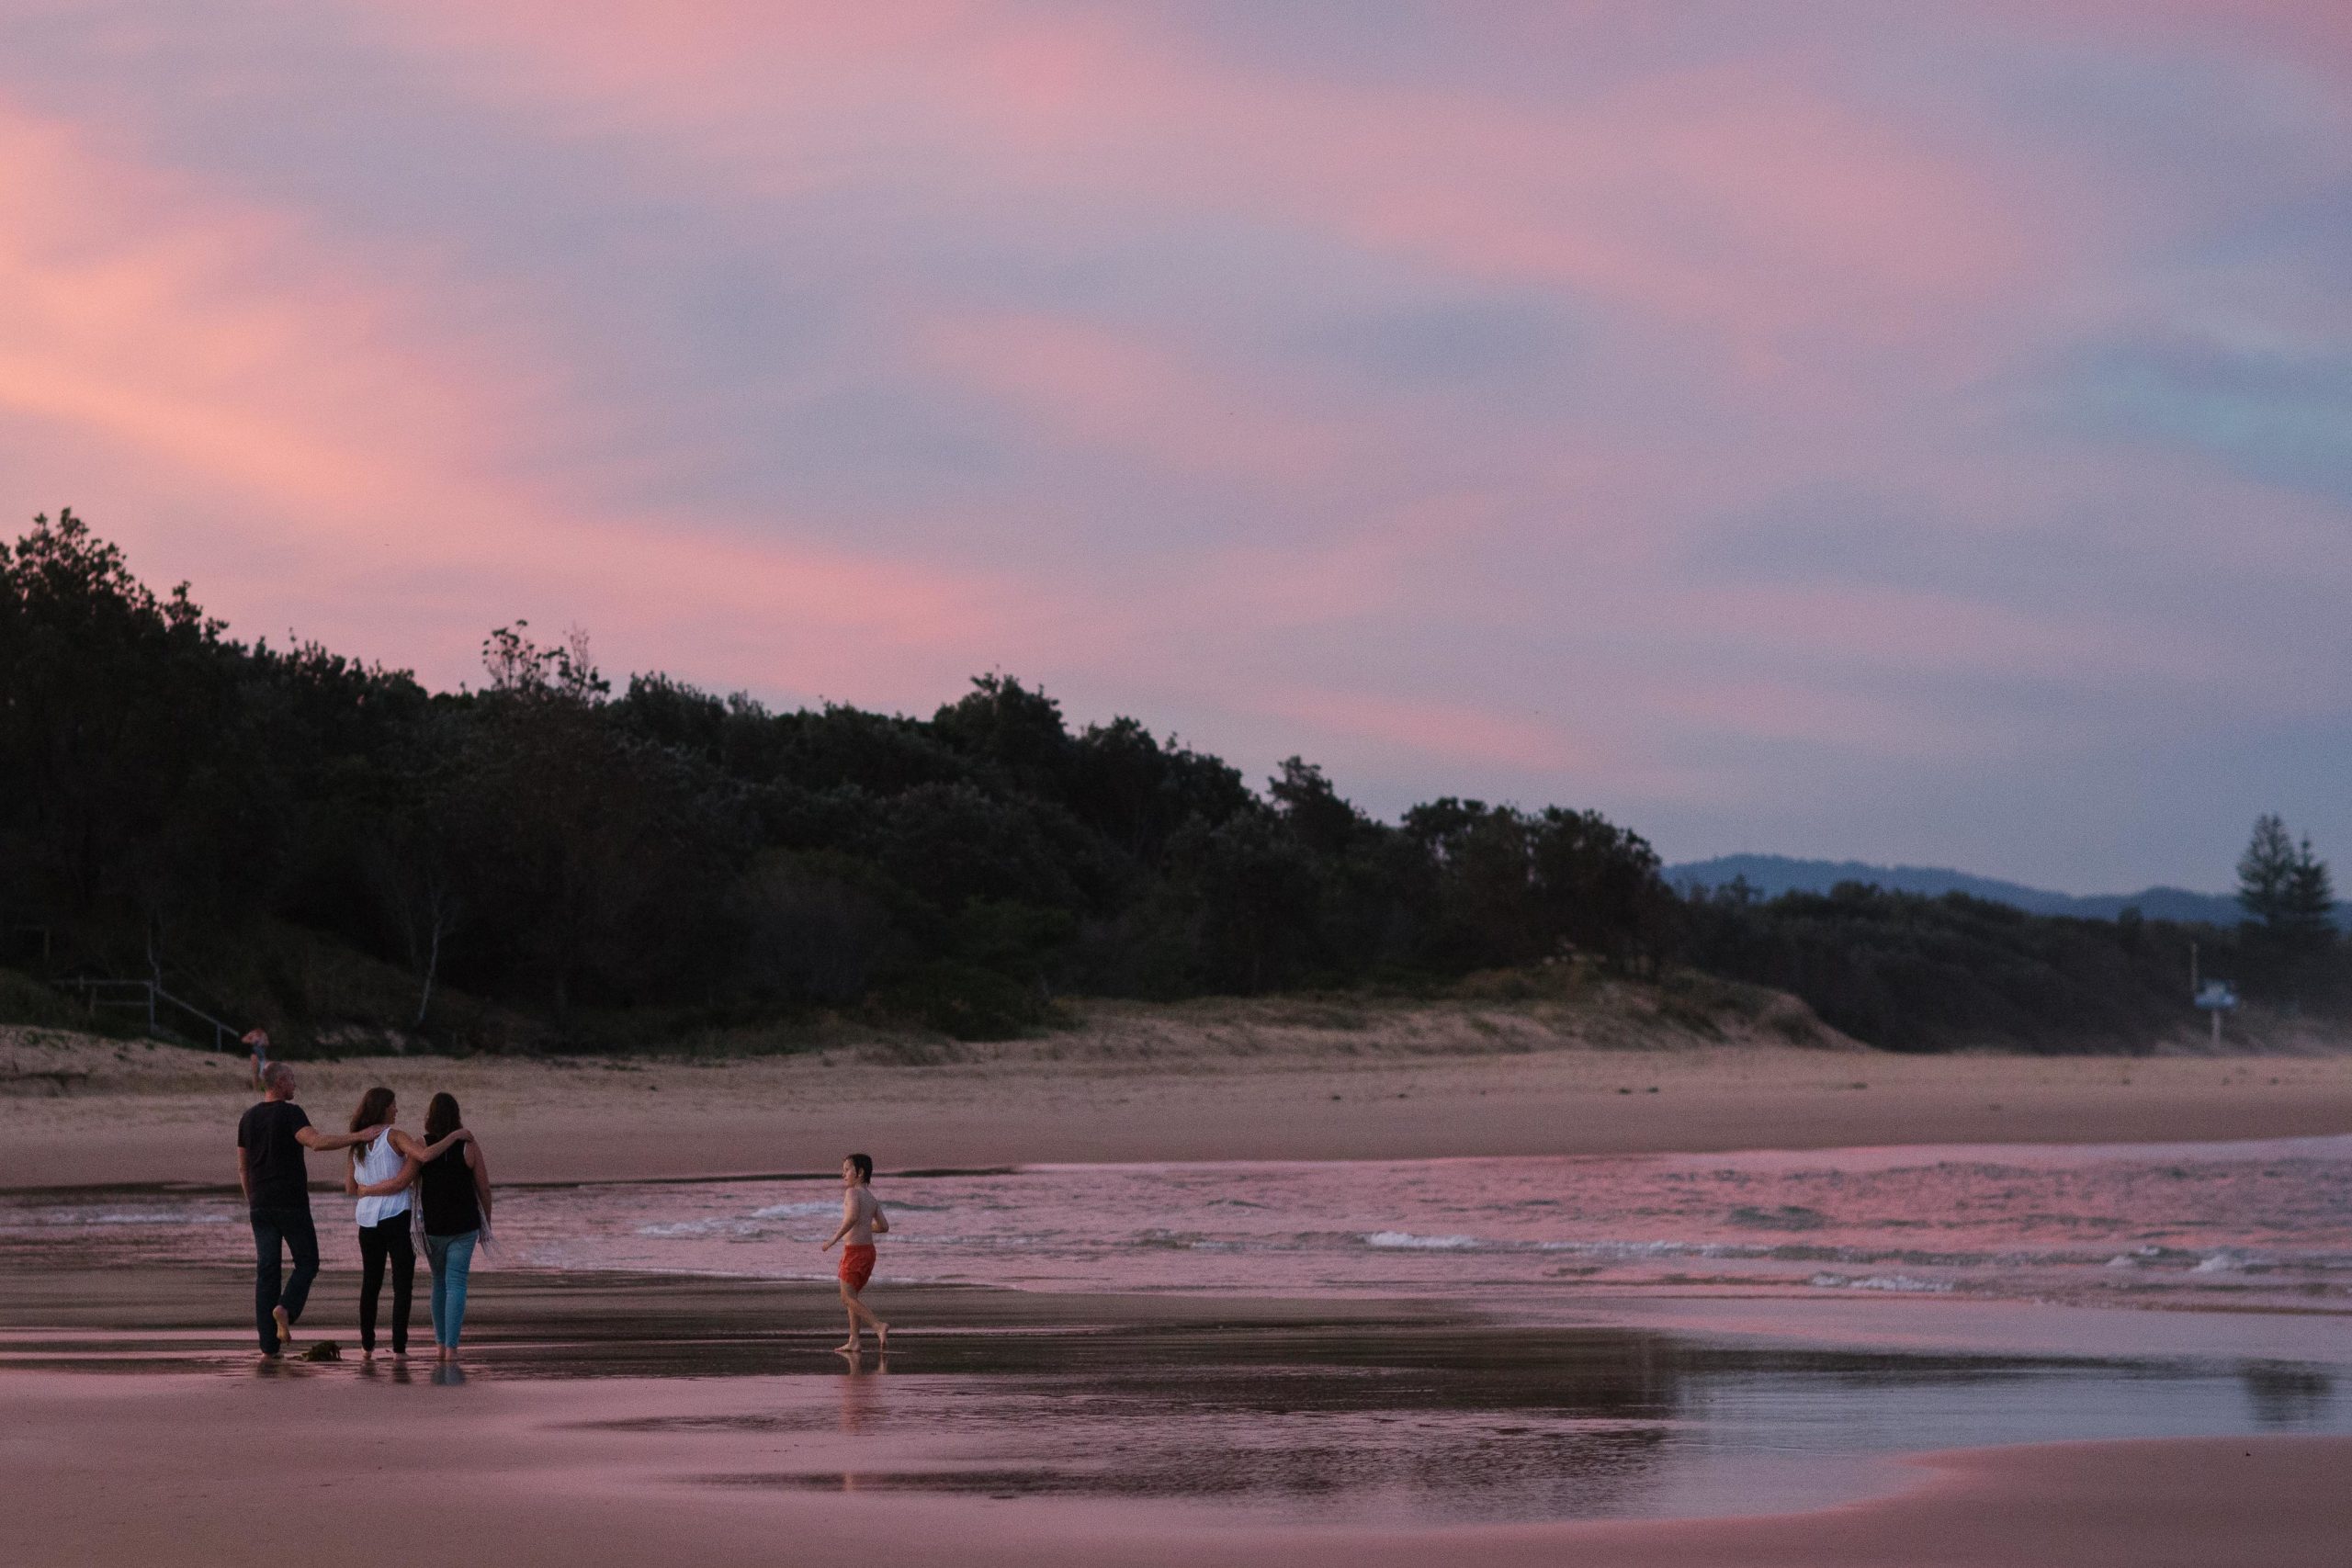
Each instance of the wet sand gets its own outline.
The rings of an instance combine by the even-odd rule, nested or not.
[[[179,1379],[22,1374],[10,1378],[8,1461],[0,1487],[12,1561],[24,1568],[136,1562],[171,1568],[406,1550],[564,1568],[678,1562],[719,1568],[787,1561],[934,1564],[1416,1564],[1461,1556],[1496,1564],[1859,1565],[2281,1568],[2338,1564],[2352,1513],[2342,1484],[2352,1440],[2281,1438],[2018,1449],[1934,1456],[1896,1495],[1806,1514],[1378,1531],[1210,1524],[1144,1505],[860,1493],[854,1471],[842,1471],[830,1490],[709,1484],[697,1467],[762,1462],[777,1440],[756,1431],[718,1429],[653,1446],[588,1383],[522,1383],[391,1389],[352,1381]],[[842,1453],[861,1441],[846,1402],[837,1429],[796,1439]]]
[[[1492,1563],[1741,1564],[2099,1565],[2291,1568],[2339,1563],[2352,1513],[2345,1487],[2352,1439],[2274,1438],[2019,1448],[1933,1455],[1905,1466],[1900,1491],[1827,1507],[1705,1518],[1321,1528],[1141,1497],[1025,1495],[1023,1476],[980,1470],[972,1486],[926,1490],[890,1484],[892,1373],[833,1377],[830,1392],[795,1406],[716,1410],[697,1383],[497,1379],[485,1370],[461,1386],[303,1368],[269,1377],[8,1371],[0,1386],[9,1409],[0,1483],[11,1562],[26,1568],[133,1562],[170,1568],[382,1551],[401,1540],[483,1561],[584,1568],[675,1561],[710,1566],[833,1561],[934,1564],[1416,1564],[1464,1557]],[[722,1391],[763,1395],[764,1387],[720,1382]]]
[[[916,1563],[1417,1563],[1464,1553],[1500,1564],[1592,1561],[1634,1564],[2311,1564],[2337,1562],[2352,1517],[2352,1438],[2272,1437],[2019,1447],[1899,1459],[1774,1456],[1801,1437],[1792,1424],[1741,1463],[1722,1463],[1720,1404],[1760,1378],[1929,1392],[1928,1411],[1979,1379],[2006,1404],[2020,1363],[1853,1352],[1770,1356],[1629,1328],[1515,1331],[1448,1308],[1417,1304],[1061,1296],[940,1286],[888,1292],[888,1307],[906,1327],[888,1361],[830,1355],[838,1327],[820,1288],[741,1280],[494,1272],[481,1278],[461,1382],[417,1361],[257,1364],[244,1346],[247,1276],[236,1268],[87,1271],[49,1266],[0,1276],[0,1498],[12,1563],[218,1564],[378,1544],[401,1529],[487,1560],[587,1568],[675,1560],[710,1565],[833,1560]],[[349,1270],[329,1269],[304,1326],[352,1348]]]
[[[1055,1041],[956,1049],[949,1057],[913,1066],[846,1054],[718,1061],[387,1057],[300,1064],[300,1099],[317,1123],[337,1127],[370,1083],[395,1087],[414,1125],[430,1091],[450,1089],[494,1152],[500,1180],[578,1180],[831,1170],[848,1147],[871,1149],[886,1170],[1049,1162],[1392,1158],[1846,1147],[1887,1144],[2169,1141],[2260,1138],[2352,1132],[2352,1055],[2292,1058],[2120,1058],[1922,1057],[1754,1046],[1674,1051],[1523,1050],[1433,1055],[1374,1033],[1291,1032],[1278,1050],[1241,1039],[1189,1035],[1140,1055],[1088,1055]],[[233,1178],[233,1122],[249,1098],[241,1063],[195,1052],[69,1038],[56,1042],[2,1040],[13,1091],[0,1094],[0,1188],[167,1181],[215,1184]]]

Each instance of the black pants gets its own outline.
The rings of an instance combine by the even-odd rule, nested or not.
[[[308,1205],[299,1208],[254,1208],[249,1214],[256,1247],[255,1294],[256,1328],[262,1351],[274,1355],[279,1350],[272,1310],[283,1307],[290,1323],[299,1321],[319,1266],[319,1248]],[[281,1291],[281,1247],[292,1255],[294,1269]]]
[[[408,1347],[415,1256],[410,1232],[410,1215],[405,1210],[372,1226],[360,1227],[358,1234],[363,1268],[360,1301],[360,1329],[363,1350],[374,1351],[379,1295],[389,1258],[392,1280],[393,1297],[391,1348],[395,1354],[404,1354]]]

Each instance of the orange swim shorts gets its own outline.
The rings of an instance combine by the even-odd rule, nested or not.
[[[876,1250],[872,1245],[851,1245],[844,1247],[839,1265],[839,1279],[854,1292],[862,1292],[871,1278],[876,1261]]]

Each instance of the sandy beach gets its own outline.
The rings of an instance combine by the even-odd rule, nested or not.
[[[2230,1276],[2165,1275],[2213,1296],[2213,1310],[2140,1311],[1794,1289],[1668,1273],[1611,1294],[1609,1270],[1581,1268],[1576,1307],[1544,1325],[1439,1294],[1091,1293],[883,1280],[876,1292],[903,1326],[888,1361],[831,1355],[840,1326],[828,1287],[804,1280],[498,1266],[477,1277],[463,1377],[354,1355],[356,1271],[338,1196],[316,1195],[326,1261],[303,1336],[340,1340],[343,1360],[254,1366],[242,1228],[213,1213],[244,1088],[240,1063],[165,1047],[17,1032],[0,1053],[0,1181],[18,1206],[0,1271],[0,1493],[14,1562],[211,1564],[318,1550],[418,1511],[469,1552],[521,1563],[748,1562],[837,1558],[921,1563],[1416,1563],[1464,1552],[1495,1563],[2018,1565],[2335,1563],[2352,1522],[2352,1442],[2335,1419],[2339,1317],[2301,1313]],[[660,1182],[715,1175],[820,1171],[851,1142],[898,1171],[1074,1162],[1410,1159],[1981,1143],[2174,1142],[2336,1134],[2352,1125],[2352,1059],[1929,1057],[1748,1044],[1663,1051],[1464,1048],[1374,1030],[1288,1026],[1136,1041],[1131,1034],[918,1051],[877,1046],[737,1060],[373,1058],[300,1064],[303,1103],[334,1125],[368,1083],[458,1093],[509,1183],[546,1183],[545,1212],[668,1213]],[[80,1213],[132,1220],[179,1190],[204,1192],[197,1264],[47,1221]],[[2036,1441],[2033,1433],[2114,1429],[2146,1440]],[[779,1246],[797,1220],[760,1226]]]
[[[2281,1057],[1918,1056],[1748,1043],[1641,1050],[1559,1046],[1453,1010],[1441,1030],[1425,1016],[1330,1024],[1302,1008],[1291,1013],[1113,1010],[1092,1029],[1004,1045],[858,1046],[799,1055],[706,1059],[363,1057],[299,1064],[312,1119],[339,1125],[368,1085],[386,1082],[413,1102],[446,1088],[498,1143],[502,1180],[578,1180],[830,1169],[846,1145],[869,1147],[887,1168],[1193,1159],[1346,1159],[1846,1147],[1872,1145],[2213,1140],[2352,1132],[2352,1055]],[[0,1188],[118,1182],[219,1182],[233,1177],[231,1129],[247,1089],[243,1061],[165,1046],[16,1030],[0,1039]]]

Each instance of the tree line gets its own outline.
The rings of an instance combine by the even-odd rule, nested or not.
[[[1364,986],[1429,993],[1476,971],[1554,964],[1639,977],[1681,964],[1792,991],[1858,1038],[1907,1049],[1996,1041],[2053,1050],[2110,1044],[2167,1027],[2181,1010],[2180,927],[2048,919],[1965,899],[1917,900],[1866,888],[1758,901],[1738,889],[1669,890],[1648,842],[1593,811],[1438,798],[1382,822],[1345,800],[1320,768],[1292,757],[1258,790],[1225,761],[1125,718],[1073,728],[1050,696],[991,673],[925,719],[833,705],[787,712],[648,673],[615,691],[579,636],[542,642],[519,621],[486,637],[481,686],[447,693],[311,643],[238,642],[180,586],[160,596],[136,579],[121,551],[66,511],[0,549],[0,907],[28,967],[33,932],[50,965],[153,978],[232,1015],[326,1039],[339,1023],[391,1028],[454,1047],[657,1036],[667,1028],[863,1008],[974,1038],[1035,1028],[1066,993],[1159,998]],[[2329,904],[2324,866],[2267,818],[2248,862],[2255,932],[2280,931],[2276,973],[2333,974],[2334,931],[2311,929],[2310,900]],[[2257,939],[2207,931],[2205,939],[2266,964]]]
[[[543,643],[521,622],[489,635],[480,689],[429,693],[409,672],[358,663],[312,643],[240,643],[181,586],[160,597],[135,578],[121,552],[69,512],[40,519],[0,558],[0,893],[18,931],[37,926],[92,968],[145,976],[246,1010],[295,1010],[303,969],[337,966],[359,987],[355,953],[406,975],[403,1027],[432,1036],[458,993],[540,1018],[560,1033],[617,1010],[736,1015],[873,1002],[963,1033],[1002,1032],[1032,1023],[1064,991],[1161,998],[1440,977],[1575,951],[1625,972],[1660,963],[1673,904],[1648,843],[1592,812],[1437,799],[1385,824],[1356,808],[1317,767],[1292,758],[1261,793],[1227,762],[1125,719],[1072,729],[1053,699],[1013,678],[989,674],[925,720],[842,706],[784,712],[650,673],[615,692],[579,637]]]

